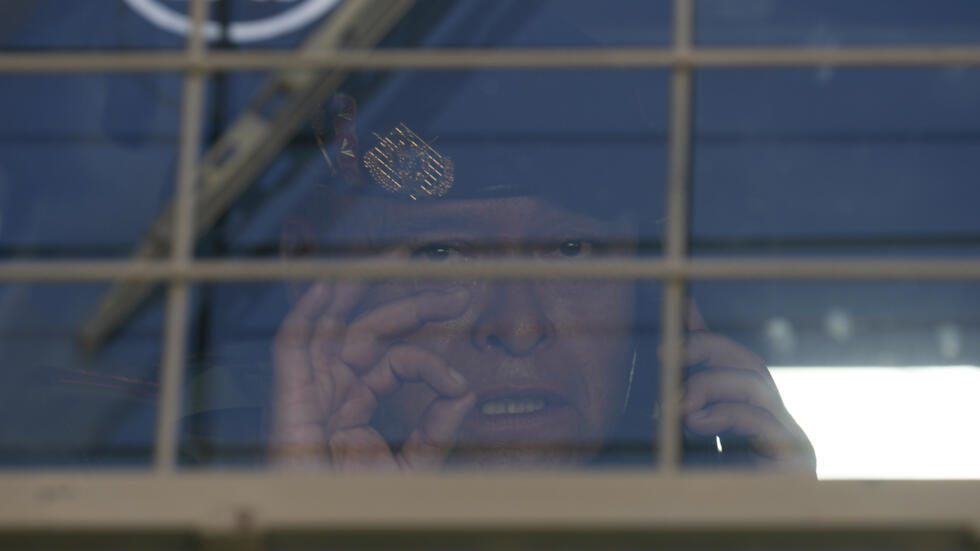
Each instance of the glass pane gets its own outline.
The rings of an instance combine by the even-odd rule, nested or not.
[[[282,152],[270,151],[273,160],[228,183],[228,188],[253,179],[199,243],[198,255],[207,256],[278,256],[284,222],[303,217],[306,230],[324,238],[332,219],[314,209],[330,207],[330,199],[309,201],[311,192],[348,193],[374,197],[419,195],[418,186],[437,185],[430,193],[445,200],[533,195],[600,218],[615,216],[636,225],[641,254],[659,254],[663,223],[667,73],[656,71],[538,71],[354,72],[305,120]],[[246,77],[214,87],[214,113],[223,113],[211,128],[235,130]],[[405,163],[413,160],[444,164],[437,170],[410,176],[403,190],[394,192],[393,179],[379,162],[382,156],[399,156]],[[249,136],[248,141],[257,147],[235,150],[233,156],[252,159],[269,142]],[[259,102],[288,114],[296,96],[287,93],[278,99]],[[344,247],[349,244],[318,242],[318,247]],[[229,133],[208,132],[225,140]],[[255,84],[260,75],[249,75]]]
[[[672,2],[668,0],[610,0],[600,3],[583,0],[459,0],[454,2],[419,2],[404,16],[381,43],[382,47],[500,48],[638,46],[665,45],[670,43],[672,16]]]
[[[980,249],[980,221],[973,207],[980,199],[975,181],[976,160],[980,154],[980,113],[973,104],[980,91],[980,72],[958,68],[934,69],[838,69],[828,68],[805,69],[713,70],[698,73],[693,206],[693,253],[698,254],[768,254],[975,255]]]
[[[348,46],[355,48],[468,48],[584,47],[665,45],[670,42],[671,2],[667,0],[609,0],[600,4],[584,0],[440,0],[413,3],[403,12],[391,12],[391,6],[377,4],[361,11],[361,27]],[[273,48],[278,49],[317,47],[313,44],[337,43],[338,23],[330,18],[347,7],[337,8],[338,0],[295,0],[284,2],[270,2],[266,0],[214,0],[211,5],[211,28],[212,46],[219,49]],[[126,0],[134,4],[155,2],[159,4],[162,0]]]
[[[180,77],[172,74],[143,74],[139,75],[74,75],[6,76],[0,91],[0,117],[5,122],[0,129],[0,256],[57,258],[87,256],[128,256],[171,195],[174,182],[180,100]]]
[[[369,27],[379,37],[365,42],[358,38],[353,47],[581,47],[667,45],[670,39],[671,5],[670,0],[609,0],[601,4],[584,0],[460,0],[417,2],[401,16],[380,19]],[[339,0],[211,0],[207,35],[213,47],[219,49],[292,49],[322,38],[330,28],[331,17],[341,9]],[[70,15],[50,1],[51,5],[28,20],[34,30],[10,38],[13,47],[99,47],[183,47],[188,25],[188,0],[125,0],[113,5],[112,17],[93,22],[92,28],[104,31],[101,39],[92,38],[96,33],[62,29],[61,35],[49,30],[51,20],[67,19]],[[375,17],[379,14],[365,11],[362,19]],[[380,3],[376,11],[391,9]],[[26,6],[20,10],[35,15]]]
[[[163,304],[160,293],[154,294],[120,330],[96,346],[86,345],[82,333],[109,285],[66,285],[19,284],[0,286],[0,361],[4,367],[0,375],[0,411],[0,467],[148,465],[151,457],[158,380]]]
[[[407,261],[429,262],[526,257],[569,261],[659,254],[662,228],[667,73],[647,71],[549,71],[354,72],[309,116],[287,147],[273,159],[199,241],[198,255],[212,257],[361,258],[392,254]],[[470,421],[447,463],[471,465],[650,464],[655,367],[638,368],[628,408],[623,405],[634,348],[642,346],[646,363],[654,360],[660,296],[649,289],[623,303],[622,296],[652,286],[610,282],[454,282],[418,280],[371,284],[339,318],[346,325],[378,309],[386,320],[384,304],[417,300],[451,301],[450,287],[461,287],[475,304],[465,327],[445,321],[408,338],[412,349],[444,351],[475,387]],[[199,331],[193,346],[183,457],[187,465],[268,464],[270,442],[282,441],[275,420],[282,402],[276,400],[275,337],[307,286],[277,283],[203,286]],[[383,401],[358,422],[382,435],[395,454],[409,445],[432,386],[423,382],[402,393],[383,388]],[[507,349],[508,335],[486,334],[479,349],[472,334],[477,319],[529,315],[520,303],[526,299],[532,312],[531,331],[543,323],[553,334]],[[227,79],[223,96],[215,85],[214,110],[233,113],[243,104],[241,83]],[[369,449],[352,443],[345,469],[376,463]],[[493,415],[513,416],[515,428],[493,429]],[[405,328],[384,337],[384,350],[397,344]],[[214,122],[213,129],[234,128],[236,115]],[[342,335],[318,340],[335,350],[345,341]],[[576,395],[594,378],[598,397]],[[492,331],[510,331],[515,328],[501,321]],[[286,93],[278,107],[285,113],[291,96]],[[584,422],[581,434],[561,432]],[[333,414],[313,413],[320,424]],[[504,365],[502,374],[484,370]],[[556,369],[558,364],[570,366],[567,374]]]
[[[737,2],[726,0],[697,0],[697,30],[699,42],[705,45],[720,46],[726,45],[830,47],[872,45],[939,45],[972,44],[980,42],[980,5],[971,0],[865,0],[858,2],[847,0],[745,0]]]
[[[179,27],[184,18],[180,12],[186,9],[187,0],[123,0],[115,1],[93,0],[4,0],[0,6],[0,50],[13,51],[174,49],[186,47],[186,39],[177,33],[161,31],[161,27]]]
[[[336,11],[343,0],[209,0],[209,21],[205,31],[212,48],[219,49],[290,49],[299,47],[308,39],[317,33]],[[178,28],[177,21],[184,22],[188,16],[188,0],[125,0],[135,13],[154,24],[156,33],[186,36],[186,31]]]
[[[149,50],[186,48],[190,0],[4,0],[0,12],[0,49],[15,51],[80,50]],[[214,48],[295,48],[332,13],[341,0],[207,0],[209,4],[209,20],[205,33]]]
[[[264,466],[289,469],[298,465],[345,470],[402,469],[651,466],[653,453],[653,417],[657,371],[654,358],[659,332],[659,285],[609,281],[511,281],[413,279],[376,282],[225,284],[203,287],[192,346],[182,457],[186,466]],[[414,238],[406,223],[419,220],[417,205],[403,205],[384,212],[383,223],[401,226],[405,232],[381,254],[411,262],[461,262],[499,252],[470,244],[443,247],[432,232]],[[489,199],[467,205],[438,207],[464,211],[469,225],[502,222],[521,229],[558,223],[559,212],[535,210],[535,220],[523,216],[541,205],[529,200]],[[604,255],[583,240],[581,247],[550,238],[556,248],[549,255],[567,258],[569,263]],[[378,210],[356,212],[381,222]]]
[[[972,283],[869,282],[749,282],[741,283],[696,283],[691,294],[704,321],[693,325],[689,343],[692,364],[686,383],[688,395],[694,398],[684,429],[701,443],[718,437],[734,461],[715,460],[715,465],[741,464],[779,469],[806,456],[805,433],[816,452],[816,474],[821,478],[980,478],[980,444],[968,436],[975,431],[980,412],[975,396],[980,392],[980,323],[975,306],[980,300],[980,286]],[[702,419],[692,417],[697,410],[706,413]]]

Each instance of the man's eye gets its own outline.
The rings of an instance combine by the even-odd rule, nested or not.
[[[461,253],[457,248],[447,244],[434,243],[420,247],[413,251],[412,257],[428,260],[441,261],[447,260]]]
[[[593,245],[591,242],[583,240],[568,240],[560,245],[558,249],[562,256],[569,257],[575,257],[584,254],[589,254],[593,252]]]

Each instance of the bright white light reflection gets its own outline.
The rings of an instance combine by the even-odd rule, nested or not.
[[[980,478],[980,437],[977,430],[980,423],[980,367],[971,366],[939,367],[771,367],[773,375],[788,409],[810,438],[816,451],[818,477],[822,479],[956,479]]]

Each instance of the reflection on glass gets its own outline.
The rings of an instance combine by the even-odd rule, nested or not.
[[[198,350],[233,379],[241,379],[234,356],[245,348],[261,391],[216,396],[233,385],[209,383],[192,392],[197,436],[184,444],[201,463],[257,462],[304,463],[337,468],[432,468],[457,465],[534,466],[651,462],[659,300],[651,285],[611,281],[509,281],[419,279],[332,284],[211,287],[204,295],[212,330]],[[297,166],[291,170],[273,170],[243,196],[228,215],[202,242],[202,250],[218,254],[273,254],[287,258],[389,258],[435,266],[514,257],[571,263],[656,254],[660,248],[666,73],[641,71],[356,72],[311,118],[305,143],[297,140],[278,162]],[[225,376],[201,366],[202,381],[219,381]],[[250,322],[240,314],[247,303],[254,304]]]
[[[109,341],[97,348],[86,348],[80,344],[79,333],[95,306],[96,300],[108,287],[103,285],[7,285],[0,288],[0,358],[3,368],[0,378],[0,410],[0,467],[146,465],[150,462],[156,398],[159,390],[157,370],[160,359],[162,303],[158,295]]]
[[[425,470],[446,467],[551,467],[577,465],[651,465],[655,438],[654,422],[659,303],[657,286],[632,282],[570,281],[397,280],[376,282],[339,282],[220,285],[202,291],[202,315],[211,322],[198,346],[204,360],[192,368],[183,454],[189,465],[273,464],[279,467],[309,466],[347,470],[394,469]],[[406,244],[387,247],[380,254],[410,262],[447,263],[501,256],[501,241],[491,248],[436,245],[460,230],[444,228],[421,243],[406,236]],[[557,216],[526,199],[494,199],[483,206],[505,206],[513,212],[505,217],[514,232],[536,218],[553,225]],[[574,262],[585,258],[602,259],[585,242],[557,238],[544,254]],[[487,210],[462,204],[471,222],[466,227],[485,227]],[[415,217],[389,215],[391,223]]]
[[[2,8],[3,21],[0,25],[0,49],[33,51],[68,50],[175,50],[186,48],[189,27],[188,0],[135,0],[68,2],[61,0],[4,0]],[[209,0],[209,21],[204,30],[212,48],[296,48],[326,20],[342,0]]]
[[[273,357],[276,384],[273,396],[272,444],[275,463],[286,466],[309,463],[332,468],[428,469],[456,465],[491,467],[582,465],[602,460],[606,445],[614,445],[626,402],[634,344],[630,328],[637,296],[635,286],[629,282],[465,282],[421,291],[413,284],[342,285],[315,284],[301,294],[278,332]],[[634,443],[649,450],[649,441]]]
[[[652,464],[657,436],[659,301],[654,284],[610,281],[507,281],[418,279],[397,281],[210,288],[210,333],[197,350],[220,370],[203,364],[189,414],[194,420],[184,446],[192,462],[223,464],[271,460],[274,465],[344,469],[428,469],[453,466],[510,467]],[[202,250],[220,254],[274,254],[286,258],[387,258],[435,266],[520,257],[570,263],[657,254],[662,234],[666,73],[639,71],[480,71],[356,73],[312,115],[309,137],[277,162],[295,169],[273,168],[202,242]],[[812,470],[807,439],[795,426],[725,426],[716,418],[688,437],[685,461],[691,464],[775,464]],[[691,412],[708,409],[715,400],[744,400],[717,386],[732,379],[765,396],[775,413],[780,403],[775,388],[737,377],[752,368],[760,381],[769,374],[741,344],[723,344],[692,318],[691,331],[704,339],[690,346],[708,355],[692,383],[699,394]],[[214,381],[243,379],[235,355],[243,350],[261,390]],[[741,437],[749,434],[779,445],[766,451]],[[243,311],[255,312],[250,322],[240,316]]]
[[[463,48],[511,48],[665,46],[670,43],[672,2],[662,0],[608,0],[600,4],[587,0],[463,0],[452,2],[420,2],[408,11],[392,32],[380,45],[384,47]]]
[[[692,244],[694,254],[803,254],[940,255],[973,256],[980,252],[980,222],[971,206],[980,199],[975,181],[975,160],[980,152],[980,113],[972,101],[980,92],[980,72],[962,69],[846,69],[819,67],[809,69],[705,70],[697,75]]]
[[[980,415],[975,395],[980,389],[980,350],[977,346],[979,327],[974,309],[980,289],[968,283],[796,283],[698,283],[692,294],[714,329],[750,346],[768,364],[785,406],[813,442],[819,478],[977,478],[980,452],[977,441],[970,436]]]
[[[307,203],[303,231],[316,233],[317,254],[335,254],[355,247],[323,210],[333,205],[309,198],[312,190],[355,190],[367,197],[380,197],[398,170],[407,196],[427,186],[441,189],[445,198],[475,198],[511,195],[546,195],[550,202],[581,211],[585,208],[603,216],[621,215],[638,224],[640,254],[659,253],[663,222],[667,72],[661,71],[435,71],[357,72],[350,74],[337,93],[326,98],[292,141],[241,195],[200,244],[199,254],[206,256],[279,256],[283,224],[292,224],[294,205]],[[216,87],[216,100],[227,106],[229,96]]]
[[[127,256],[165,205],[173,187],[176,153],[180,76],[153,73],[137,75],[57,75],[5,76],[0,91],[0,167],[0,257],[23,257],[46,258]],[[165,251],[166,243],[157,247]]]
[[[824,48],[877,45],[889,46],[975,44],[980,42],[980,30],[975,23],[980,17],[980,6],[970,0],[937,0],[926,3],[915,0],[866,0],[859,2],[844,0],[823,0],[816,2],[805,0],[747,0],[737,3],[726,0],[697,0],[698,41],[704,45],[720,46],[724,45],[797,46]]]
[[[175,49],[186,47],[186,40],[179,32],[169,32],[161,28],[159,15],[165,10],[177,13],[186,10],[187,0],[138,0],[67,2],[60,0],[4,0],[0,9],[0,50],[13,51],[84,50],[112,50]]]
[[[423,470],[446,467],[521,468],[596,465],[652,465],[656,441],[659,305],[655,286],[631,282],[542,280],[507,281],[412,279],[398,281],[226,286],[211,290],[215,360],[233,372],[235,362],[220,352],[245,346],[241,359],[268,363],[264,371],[267,430],[254,441],[268,440],[271,464],[285,468]],[[634,257],[639,253],[633,201],[579,201],[538,182],[517,181],[513,186],[482,187],[493,179],[456,180],[444,194],[426,186],[435,148],[422,146],[417,139],[387,142],[386,169],[380,177],[343,160],[343,138],[333,161],[337,176],[304,200],[283,229],[281,254],[298,260],[312,256],[385,258],[445,267],[485,259],[534,258],[570,263]],[[685,460],[692,465],[740,465],[812,470],[812,454],[806,437],[785,410],[763,360],[740,344],[713,332],[693,305],[688,317],[690,366],[685,403],[690,423]],[[232,450],[216,445],[212,463],[233,462]],[[349,102],[340,102],[338,119],[347,121]]]
[[[681,409],[685,465],[692,468],[729,467],[811,473],[814,469],[814,451],[807,435],[784,404],[766,361],[742,343],[716,331],[703,315],[696,301],[689,299],[686,316],[686,333],[683,344],[684,364]]]
[[[292,0],[286,1],[250,0],[211,0],[209,4],[209,19],[204,28],[204,35],[214,49],[290,49],[301,45],[310,34],[319,31],[336,11],[342,0]],[[140,17],[152,25],[157,33],[186,37],[189,15],[189,3],[184,0],[124,0],[128,7]]]

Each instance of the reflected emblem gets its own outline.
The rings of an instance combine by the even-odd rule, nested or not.
[[[404,124],[400,123],[385,136],[376,135],[379,143],[364,155],[363,163],[369,174],[376,184],[390,192],[408,197],[413,200],[444,196],[454,184],[454,166],[451,159],[439,153]]]
[[[226,36],[234,43],[248,43],[269,40],[293,32],[314,22],[337,5],[341,0],[251,0],[234,2],[236,13],[254,11],[265,13],[264,18],[230,21],[224,26],[213,20],[206,23],[204,31],[207,39],[214,41]],[[187,16],[189,0],[123,0],[131,9],[159,28],[175,34],[186,35],[190,26],[190,22]],[[207,0],[213,4],[216,0]]]

